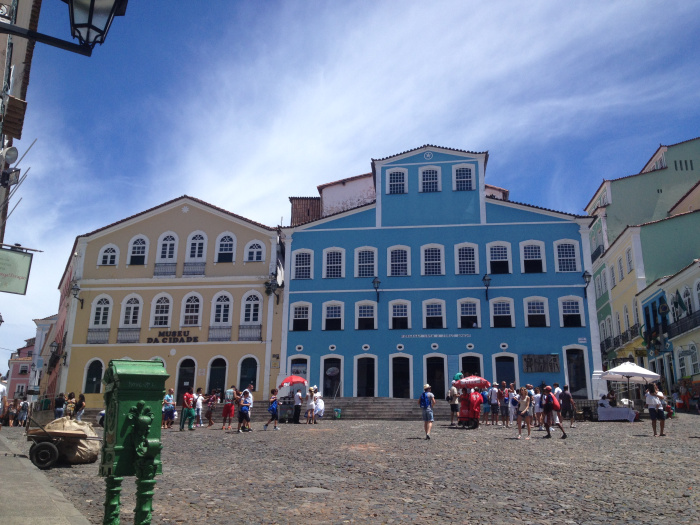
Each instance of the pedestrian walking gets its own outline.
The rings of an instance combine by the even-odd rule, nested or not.
[[[278,430],[278,400],[277,396],[278,392],[278,389],[271,389],[271,395],[269,399],[269,404],[268,411],[270,414],[270,418],[267,423],[262,427],[266,431],[270,423],[274,421],[274,425],[273,430]]]
[[[238,424],[237,433],[246,432],[251,431],[250,426],[250,412],[251,402],[250,393],[248,389],[244,389],[242,396],[240,400],[238,419]]]
[[[164,397],[163,402],[163,422],[164,428],[170,429],[174,421],[175,414],[175,410],[174,389],[170,388],[167,393]]]
[[[23,427],[25,426],[28,414],[28,409],[29,405],[25,396],[20,404],[20,409],[17,418],[18,418],[19,426]],[[0,410],[1,412],[1,407]]]
[[[561,418],[562,423],[568,417],[570,420],[570,428],[575,428],[575,413],[576,405],[572,395],[569,391],[569,386],[564,384],[563,389],[559,397],[561,409],[562,419]]]
[[[559,420],[557,415],[560,410],[560,406],[558,401],[552,393],[552,389],[549,385],[544,388],[544,401],[543,405],[544,419],[544,424],[547,435],[543,438],[551,438],[551,430],[555,425],[559,427],[562,432],[561,439],[566,439],[567,435]]]
[[[189,387],[187,392],[183,395],[183,404],[182,417],[180,423],[180,431],[184,430],[185,421],[188,425],[188,429],[192,431],[195,430],[194,426],[195,420],[194,399],[193,388]]]
[[[518,439],[521,439],[522,435],[522,422],[525,422],[527,429],[527,434],[526,439],[529,441],[531,433],[531,426],[530,411],[529,411],[531,400],[530,396],[529,396],[525,387],[521,387],[519,397],[517,411],[517,417]]]
[[[313,416],[315,408],[314,397],[314,391],[311,386],[306,396],[306,413],[305,411],[306,424],[313,424]]]
[[[76,401],[74,392],[70,392],[66,401],[64,416],[68,416],[72,419],[75,413],[75,407]]]
[[[431,387],[429,384],[425,384],[423,393],[419,399],[419,405],[422,410],[422,415],[426,437],[425,436],[426,441],[431,439],[430,434],[434,420],[433,409],[435,403],[435,399],[434,395],[431,391]]]
[[[86,406],[86,400],[84,394],[80,393],[78,399],[75,404],[75,421],[82,421],[82,417],[84,413]]]
[[[195,409],[195,424],[198,428],[203,426],[202,417],[202,411],[204,398],[203,394],[203,390],[201,387],[197,389],[194,399]]]
[[[645,399],[649,412],[653,430],[654,437],[657,437],[657,420],[659,421],[660,431],[659,436],[667,436],[664,432],[665,422],[665,414],[663,408],[664,394],[658,390],[656,383],[651,383],[647,388]]]
[[[493,426],[498,426],[499,408],[499,389],[497,384],[493,384],[488,394],[491,416],[491,422]]]
[[[539,387],[535,387],[534,390],[533,402],[534,408],[534,423],[539,431],[543,430],[543,407],[542,394]]]
[[[491,407],[489,403],[488,394],[488,389],[485,387],[481,389],[482,403],[481,408],[482,412],[481,419],[481,423],[488,427],[489,424],[488,420],[491,411]]]
[[[300,415],[302,403],[302,396],[301,389],[297,389],[297,390],[294,396],[294,407],[293,424],[300,424]]]
[[[55,419],[63,418],[64,414],[64,408],[66,404],[66,401],[64,393],[59,393],[59,397],[55,399],[54,414]]]
[[[231,387],[224,392],[224,404],[222,412],[222,430],[226,429],[228,420],[228,430],[231,430],[231,425],[233,420],[235,408],[235,404],[237,400],[236,391],[235,385],[231,385]]]
[[[508,390],[509,408],[509,422],[512,426],[517,416],[517,412],[519,400],[519,396],[515,389],[515,384],[511,383]]]
[[[205,412],[205,417],[208,422],[207,429],[214,425],[213,416],[213,410],[216,405],[219,401],[218,394],[218,389],[213,389],[210,394],[210,395],[206,400],[207,404],[207,408]]]
[[[456,426],[455,420],[458,416],[459,410],[459,394],[458,390],[455,385],[456,381],[452,380],[452,385],[449,392],[449,400],[451,412],[451,421],[450,426]]]
[[[509,402],[508,389],[505,381],[502,381],[498,391],[498,398],[502,423],[505,428],[509,428],[509,417],[510,407]]]
[[[19,399],[15,399],[9,404],[8,415],[8,427],[12,427],[16,426],[16,420],[19,410]]]

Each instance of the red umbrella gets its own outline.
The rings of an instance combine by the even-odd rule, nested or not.
[[[458,388],[472,388],[477,387],[479,388],[490,387],[491,383],[485,379],[481,377],[472,375],[463,378],[455,382],[454,386]]]
[[[308,381],[302,377],[294,375],[289,375],[291,376],[286,377],[279,386],[280,388],[285,387],[291,386],[295,384],[302,384],[307,385]]]

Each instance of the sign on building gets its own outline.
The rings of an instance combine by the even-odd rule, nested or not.
[[[10,249],[0,249],[0,292],[12,293],[16,294],[25,295],[32,261],[33,253]]]

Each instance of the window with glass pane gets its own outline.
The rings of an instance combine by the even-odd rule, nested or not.
[[[627,269],[627,273],[629,273],[633,270],[632,251],[633,250],[629,249],[626,252]]]
[[[508,250],[506,246],[498,245],[490,247],[490,274],[505,274],[509,273]]]
[[[442,275],[442,256],[440,248],[426,248],[424,251],[424,275]]]
[[[358,330],[371,330],[375,329],[375,310],[373,305],[360,305],[358,308]]]
[[[375,277],[376,273],[375,270],[374,251],[370,250],[362,250],[358,252],[358,277]]]
[[[195,296],[190,296],[192,297],[187,298],[185,304],[185,313],[183,321],[183,324],[187,326],[198,326],[199,324],[200,303],[199,298]]]
[[[460,328],[469,329],[478,327],[477,304],[470,302],[464,302],[460,304]]]
[[[96,307],[93,319],[93,326],[106,326],[108,322],[108,318],[110,305],[110,301],[105,298],[98,300]]]
[[[438,174],[437,170],[428,169],[422,172],[422,192],[426,193],[429,192],[438,192]]]
[[[527,303],[528,327],[547,327],[546,321],[545,303],[542,301],[530,301]]]
[[[102,256],[101,265],[116,265],[116,250],[110,247],[105,249]]]
[[[526,245],[523,247],[524,265],[524,269],[525,273],[543,273],[543,268],[540,245]]]
[[[563,321],[564,327],[578,327],[582,326],[580,311],[580,306],[578,301],[568,300],[562,302],[562,307]]]
[[[611,288],[614,288],[616,285],[616,278],[614,266],[610,268],[610,278]]]
[[[698,355],[698,351],[696,345],[692,344],[688,347],[692,352],[690,357],[691,361],[692,371],[693,375],[700,374],[700,361]]]
[[[501,301],[502,302],[495,302],[493,305],[493,323],[494,327],[512,327],[511,310],[510,303]]]
[[[169,259],[173,259],[175,254],[175,239],[172,235],[167,235],[163,240],[161,244],[160,257],[161,260]]]
[[[473,191],[472,174],[472,168],[457,168],[455,175],[456,191]]]
[[[325,326],[325,330],[341,330],[342,326],[341,311],[341,305],[326,305]]]
[[[215,305],[215,309],[214,322],[218,324],[225,324],[229,323],[230,319],[230,300],[228,296],[224,296],[222,295],[217,298]]]
[[[132,265],[145,265],[146,240],[142,238],[137,238],[133,243],[131,248],[131,252],[129,264]]]
[[[397,304],[392,304],[392,329],[408,329],[408,305],[404,303]]]
[[[259,243],[254,243],[249,246],[248,251],[248,256],[247,260],[253,262],[262,261],[262,247]]]
[[[234,239],[230,236],[226,235],[221,238],[219,242],[218,251],[217,262],[233,262],[234,243]]]
[[[342,252],[338,251],[331,251],[326,253],[326,278],[342,278]]]
[[[573,272],[577,271],[576,254],[575,245],[569,243],[557,244],[558,267],[560,272]]]
[[[618,269],[619,279],[621,282],[624,278],[624,276],[623,263],[622,258],[619,258],[618,261]]]
[[[130,325],[138,325],[139,314],[140,310],[140,301],[136,298],[132,298],[127,301],[124,311],[123,325],[127,326]]]
[[[252,295],[247,297],[245,302],[244,317],[244,323],[260,323],[259,313],[260,303],[258,297]]]
[[[458,271],[460,275],[472,274],[476,274],[476,270],[475,249],[472,247],[462,247],[458,249]]]
[[[444,328],[444,325],[442,309],[442,304],[438,303],[431,303],[426,305],[426,329],[433,329]]]
[[[170,306],[169,299],[165,297],[160,297],[156,302],[154,316],[154,326],[169,326],[169,316]]]
[[[192,239],[190,243],[189,254],[190,259],[198,259],[203,258],[204,254],[204,237],[200,234],[196,234]]]
[[[311,279],[311,254],[307,252],[302,252],[295,255],[295,268],[294,279]]]
[[[407,250],[401,249],[396,249],[391,251],[391,264],[390,268],[391,272],[391,276],[408,276],[408,261]]]
[[[293,324],[292,331],[309,331],[309,306],[295,306],[293,313]]]
[[[401,194],[406,193],[405,188],[405,174],[402,172],[389,172],[389,194]]]

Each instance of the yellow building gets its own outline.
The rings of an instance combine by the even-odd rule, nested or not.
[[[170,376],[165,386],[175,388],[178,402],[188,387],[205,389],[254,386],[257,399],[266,399],[278,376],[282,306],[272,294],[278,276],[277,231],[189,196],[183,196],[77,238],[59,288],[71,290],[61,350],[65,360],[56,391],[85,393],[88,407],[102,406],[101,378],[110,359],[162,360]]]

